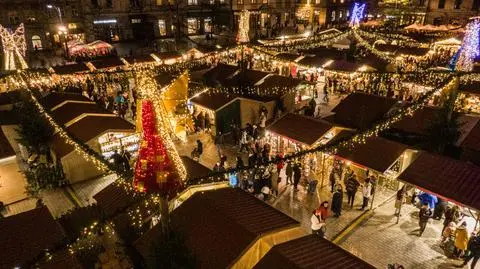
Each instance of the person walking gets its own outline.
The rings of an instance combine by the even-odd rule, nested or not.
[[[365,183],[362,188],[363,200],[362,206],[360,210],[365,210],[366,207],[368,207],[368,203],[371,195],[372,193],[372,185],[369,178],[367,178],[365,182]]]
[[[401,216],[401,207],[402,205],[405,201],[405,186],[401,186],[403,187],[401,189],[397,191],[395,205],[395,211],[394,215],[397,216]]]
[[[455,234],[455,257],[461,258],[465,253],[468,247],[469,237],[467,229],[466,228],[467,224],[465,221],[456,229]]]
[[[293,174],[294,182],[293,180],[294,190],[297,191],[298,191],[298,188],[297,188],[301,178],[302,173],[301,172],[301,167],[300,163],[296,163],[293,167],[293,171],[294,175]]]
[[[270,177],[271,191],[273,196],[278,196],[278,183],[279,176],[278,171],[274,165],[271,165],[270,172]]]
[[[469,242],[468,246],[469,254],[461,265],[457,265],[456,267],[463,267],[467,265],[469,261],[473,259],[473,260],[470,267],[471,269],[475,269],[477,263],[480,258],[480,236],[477,232],[477,235],[473,236],[472,237]]]
[[[426,228],[426,226],[430,217],[432,217],[432,212],[427,203],[424,203],[421,208],[419,212],[419,227],[420,225],[419,232],[419,237],[422,236],[422,235]]]
[[[335,193],[333,194],[332,201],[331,209],[334,214],[335,217],[339,217],[341,214],[343,199],[343,193],[342,186],[340,185],[338,185]]]
[[[240,148],[239,152],[243,152],[243,149],[245,149],[248,154],[248,145],[247,132],[244,128],[244,130],[242,130],[240,140]]]
[[[222,156],[222,151],[223,137],[222,133],[219,131],[215,137],[214,139],[214,143],[217,149],[218,155],[221,156]]]
[[[346,188],[348,200],[348,204],[350,205],[350,208],[353,208],[354,201],[355,195],[357,191],[360,184],[359,183],[355,178],[355,176],[353,173],[348,179],[347,181]]]
[[[203,144],[199,139],[196,141],[197,145],[197,150],[198,162],[200,162],[200,159],[202,155],[203,151]]]
[[[454,222],[456,225],[460,217],[460,214],[458,206],[454,205],[456,206],[451,207],[447,207],[446,211],[445,212],[445,219],[444,219],[442,232],[443,234],[443,232],[449,224],[450,222]]]
[[[290,161],[288,161],[286,168],[286,184],[289,185],[287,184],[291,184],[293,183],[292,179],[293,173],[293,169],[292,162]]]

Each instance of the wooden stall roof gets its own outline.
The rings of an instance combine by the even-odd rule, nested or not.
[[[80,207],[70,212],[68,212],[57,219],[58,223],[62,226],[69,240],[72,241],[76,240],[80,235],[84,228],[89,226],[96,222],[101,221],[101,212],[97,204],[93,204],[86,207]]]
[[[258,83],[259,81],[271,73],[255,70],[250,69],[246,69],[236,73],[230,78],[224,81],[223,86],[232,87],[244,86],[245,87],[251,87]]]
[[[386,171],[402,154],[408,147],[406,145],[396,142],[380,137],[372,137],[367,139],[365,143],[355,145],[353,148],[339,148],[336,155],[340,157],[365,167],[382,173]]]
[[[296,114],[288,113],[280,119],[274,122],[274,123],[267,127],[267,130],[289,139],[299,142],[305,145],[311,146],[312,145],[330,130],[333,126],[332,124],[326,121],[316,119]]]
[[[118,212],[128,207],[137,202],[140,196],[139,195],[135,196],[133,195],[122,187],[114,183],[112,183],[99,192],[93,196],[103,214],[108,218],[112,216]]]
[[[330,61],[333,61],[333,57],[323,56],[306,56],[297,63],[301,65],[311,66],[319,68],[321,67]]]
[[[51,115],[58,124],[63,125],[72,120],[84,114],[112,114],[111,112],[104,109],[99,106],[95,103],[68,103],[51,112]]]
[[[423,136],[428,135],[428,129],[430,125],[436,118],[440,111],[440,109],[435,107],[426,106],[418,110],[414,113],[412,117],[407,117],[401,120],[393,125],[392,129],[398,131],[405,133]],[[459,123],[461,123],[460,130],[461,134],[467,133],[478,120],[476,117],[470,116],[463,114],[459,114]]]
[[[53,253],[52,254],[52,259],[48,261],[43,261],[38,264],[38,268],[47,269],[66,269],[64,268],[73,269],[83,269],[85,268],[77,257],[78,256],[70,254],[68,250],[64,249]]]
[[[186,245],[196,259],[199,268],[226,268],[230,265],[261,235],[283,228],[289,228],[299,226],[298,222],[254,197],[239,189],[226,188],[213,191],[197,193],[183,203],[175,210],[171,214],[172,227],[176,227],[180,233],[184,236]],[[156,239],[150,231],[140,238],[135,244],[142,257],[148,257],[148,246],[154,243]],[[161,229],[159,224],[152,229]]]
[[[477,122],[474,126],[470,131],[460,143],[460,147],[469,149],[480,152],[480,119],[479,121],[477,117]]]
[[[132,65],[136,63],[140,63],[138,64],[145,63],[151,63],[155,62],[155,59],[150,55],[137,55],[133,56],[128,56],[124,57],[125,61],[129,64]]]
[[[16,91],[1,92],[0,95],[0,106],[5,105],[13,104],[15,102],[20,98],[20,94],[21,94],[19,90],[14,90]]]
[[[447,157],[426,152],[421,152],[416,160],[414,160],[398,178],[398,179],[414,185],[424,190],[472,208],[476,210],[480,210],[480,167],[472,164]]]
[[[346,52],[345,50],[340,50],[335,48],[317,47],[319,48],[315,48],[303,51],[304,54],[311,54],[319,57],[323,57],[331,59],[339,60],[345,58]]]
[[[124,62],[122,62],[120,58],[115,56],[110,56],[112,57],[105,57],[95,60],[91,61],[90,63],[97,69],[113,68],[118,67],[125,66]]]
[[[332,110],[335,114],[328,117],[328,120],[332,121],[336,124],[344,125],[348,127],[357,128],[365,128],[384,117],[392,108],[397,102],[396,100],[384,97],[362,93],[354,92],[349,95],[344,99]]]
[[[278,57],[280,59],[287,61],[293,62],[294,61],[302,55],[295,53],[280,53],[275,56]]]
[[[49,110],[58,105],[66,101],[77,101],[88,102],[92,102],[91,100],[84,96],[80,94],[74,93],[64,93],[52,92],[47,95],[39,100],[39,101],[45,108]]]
[[[212,170],[196,161],[195,161],[189,157],[185,156],[181,156],[182,161],[185,166],[187,173],[187,178],[193,178],[204,177],[211,173],[213,171]],[[190,181],[188,181],[192,184],[196,184],[194,182]]]
[[[350,62],[349,62],[345,60],[334,60],[334,62],[333,62],[324,68],[326,70],[343,72],[347,72],[350,73],[358,71],[363,65],[361,64]]]
[[[222,85],[225,81],[237,71],[240,69],[236,66],[219,63],[219,64],[211,69],[204,73],[203,77],[207,85],[212,86]]]
[[[254,267],[256,269],[309,269],[313,268],[318,269],[371,269],[376,268],[333,243],[323,238],[313,235],[309,235],[274,246]]]
[[[41,207],[22,213],[5,218],[0,221],[0,244],[2,247],[2,251],[0,251],[0,268],[13,268],[17,266],[21,267],[26,263],[32,260],[41,254],[47,249],[51,249],[60,244],[65,238],[65,233],[62,228],[53,218],[47,207]]]
[[[68,127],[67,129],[70,134],[77,139],[85,143],[96,137],[97,137],[107,132],[128,132],[133,133],[135,129],[134,125],[119,117],[115,116],[96,116],[90,115],[85,117],[84,117]],[[58,133],[53,136],[53,142],[52,140],[53,147],[58,157],[62,157],[74,150],[73,146],[66,143],[62,137]]]
[[[62,75],[65,74],[72,74],[74,73],[87,72],[91,70],[85,65],[86,64],[82,62],[80,63],[71,64],[65,65],[59,65],[52,67],[56,74]]]
[[[379,51],[388,52],[389,52],[395,55],[421,56],[426,55],[430,49],[431,48],[425,47],[408,47],[396,45],[388,44],[377,44],[376,47]]]
[[[214,89],[211,90],[190,99],[191,102],[211,110],[215,111],[220,108],[234,100],[237,97],[234,95],[227,95],[223,93],[213,93]]]
[[[168,59],[172,59],[181,58],[182,56],[182,54],[178,51],[169,51],[167,52],[163,52],[153,53],[157,56],[162,60]]]
[[[274,94],[272,90],[272,95],[283,95],[287,93],[289,89],[293,90],[298,86],[303,83],[307,84],[309,83],[299,79],[272,74],[271,74],[262,79],[262,83],[258,85],[257,84],[258,88],[263,89],[270,89],[274,90],[275,88],[276,92]]]
[[[4,158],[10,157],[15,155],[15,152],[10,144],[1,127],[0,128],[0,160]]]

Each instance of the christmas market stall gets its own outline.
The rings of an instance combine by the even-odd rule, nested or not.
[[[326,144],[339,134],[346,129],[337,127],[326,121],[291,113],[289,113],[277,120],[267,127],[265,140],[270,146],[272,156],[284,156],[321,145]],[[332,160],[329,155],[320,152],[307,155],[303,160],[302,165],[304,172],[311,174],[310,178],[321,179],[319,186],[323,186],[326,176],[325,169]]]
[[[151,55],[134,55],[130,56],[127,56],[120,59],[127,65],[130,66],[152,66],[157,64],[161,64]]]
[[[350,94],[345,98],[336,106],[332,110],[333,114],[323,118],[337,125],[338,125],[354,129],[363,129],[380,120],[385,117],[392,108],[396,105],[397,101],[393,99],[383,97],[364,93],[355,92]]]
[[[131,158],[135,158],[137,148],[139,139],[135,133],[134,126],[125,120],[97,106],[94,102],[88,101],[85,97],[81,98],[73,94],[52,94],[54,95],[45,97],[43,101],[46,105],[46,109],[49,109],[52,117],[57,123],[63,125],[71,135],[83,143],[87,144],[93,150],[97,152],[110,161],[115,152],[121,154],[127,151]],[[71,182],[77,182],[92,178],[101,174],[94,165],[79,156],[72,146],[67,144],[64,139],[58,133],[53,136],[53,151],[55,161],[61,162],[66,178]],[[76,100],[68,100],[71,98],[76,98]]]
[[[296,107],[302,107],[302,102],[296,102],[296,97],[309,93],[308,88],[303,81],[256,70],[241,70],[237,67],[229,65],[220,64],[204,74],[204,80],[207,85],[216,86],[216,88],[207,89],[197,94],[190,98],[190,103],[193,105],[194,115],[198,122],[202,120],[206,122],[201,129],[208,127],[204,125],[215,125],[217,131],[229,132],[231,123],[239,124],[243,129],[249,123],[255,125],[259,123],[261,113],[265,114],[267,122],[282,113],[291,111]]]
[[[182,62],[184,59],[183,55],[180,52],[176,51],[171,51],[169,52],[160,52],[152,53],[151,56],[158,62],[162,64],[171,65],[180,62]]]
[[[470,127],[468,131],[461,135],[460,139],[457,141],[456,145],[461,148],[461,152],[460,159],[464,161],[468,161],[480,166],[480,117],[476,117],[467,123],[474,123],[472,124],[468,124],[469,126],[462,125],[462,129],[466,129],[466,128]]]
[[[340,184],[346,184],[347,178],[349,173],[353,173],[357,181],[362,184],[365,182],[366,178],[374,179],[376,191],[381,191],[381,195],[391,195],[398,190],[398,182],[396,178],[410,163],[415,156],[416,151],[408,149],[408,146],[403,144],[380,137],[367,138],[366,142],[350,147],[341,147],[335,154],[335,163],[341,167],[344,172],[340,177]],[[375,200],[373,196],[371,200],[371,206],[373,206]],[[380,202],[383,202],[383,199],[376,199]]]
[[[349,268],[356,268],[371,269],[376,268],[354,255],[324,238],[320,238],[315,235],[309,235],[300,238],[276,245],[266,253],[253,268],[258,269],[283,268],[296,269],[305,269],[309,268],[324,269]],[[316,257],[314,260],[310,257]]]
[[[0,221],[0,230],[1,236],[0,243],[3,247],[0,253],[0,268],[28,268],[31,262],[39,256],[44,254],[46,249],[53,249],[62,244],[66,238],[65,232],[62,228],[55,220],[46,206],[42,206],[31,210],[5,218]]]
[[[275,245],[306,235],[298,222],[249,194],[237,188],[225,188],[217,190],[197,193],[183,203],[170,214],[171,226],[175,233],[183,234],[185,245],[195,262],[192,266],[200,268],[251,268]],[[151,259],[155,245],[162,245],[162,226],[157,224],[134,243],[135,248],[146,266],[153,266],[155,261]],[[229,243],[225,244],[226,237]]]
[[[414,192],[416,195],[416,206],[423,202],[423,196],[432,197],[434,198],[427,201],[430,208],[434,209],[434,218],[437,211],[445,211],[447,204],[451,206],[455,205],[460,208],[460,217],[456,226],[465,221],[467,224],[468,235],[479,227],[480,195],[480,168],[473,164],[457,160],[447,157],[426,152],[420,152],[417,158],[398,176],[398,180],[407,185],[407,190],[413,186],[408,192],[410,197]]]
[[[115,56],[110,56],[108,57],[104,57],[91,61],[86,64],[89,67],[90,71],[106,71],[121,70],[125,68],[126,66],[125,64],[119,57]]]
[[[60,65],[54,66],[50,68],[50,72],[60,75],[89,72],[91,70],[84,64],[86,63],[80,62],[82,63],[77,63],[64,65]]]

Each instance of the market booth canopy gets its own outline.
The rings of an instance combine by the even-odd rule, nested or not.
[[[417,158],[402,172],[398,178],[400,180],[414,185],[423,190],[445,198],[476,210],[480,210],[480,167],[472,164],[447,157],[426,152],[421,152]]]
[[[53,249],[60,244],[66,239],[66,235],[63,229],[54,219],[47,207],[43,206],[32,210],[5,218],[0,221],[0,244],[2,247],[2,251],[0,251],[0,268],[23,268],[25,264],[32,261],[40,255],[44,253],[46,249]]]
[[[256,269],[308,269],[312,268],[319,269],[371,269],[376,268],[345,250],[324,238],[320,238],[315,235],[309,235],[274,246],[253,268]]]
[[[300,223],[240,189],[225,188],[219,190],[196,193],[174,210],[171,214],[172,227],[176,228],[184,237],[186,246],[197,262],[196,268],[252,268],[270,249],[273,245],[282,243],[305,235]],[[153,236],[151,235],[161,233],[161,225],[157,225],[135,242],[134,246],[143,258],[148,258],[152,253],[152,246],[159,243],[161,236]]]
[[[383,173],[387,171],[394,163],[408,148],[406,145],[380,137],[371,137],[366,140],[365,143],[361,143],[350,148],[339,148],[336,155],[342,158],[353,162],[361,166]]]
[[[283,117],[267,127],[267,131],[271,132],[286,138],[300,143],[308,146],[312,145],[324,136],[333,126],[332,124],[325,121],[319,120],[312,118],[296,114],[288,113]]]

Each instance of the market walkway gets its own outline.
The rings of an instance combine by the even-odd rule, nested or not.
[[[454,268],[454,265],[461,262],[447,259],[439,245],[442,226],[441,224],[443,220],[435,220],[429,223],[422,237],[418,237],[418,209],[410,205],[406,205],[402,206],[402,213],[399,224],[396,224],[396,217],[393,215],[394,211],[394,198],[392,200],[376,209],[371,217],[365,221],[339,243],[345,249],[370,263],[378,268],[386,268],[387,264],[396,263],[401,264],[406,268],[413,269],[446,268]]]

